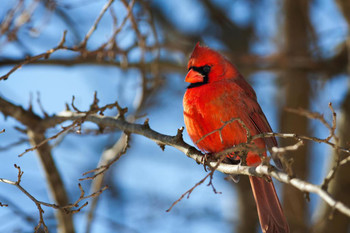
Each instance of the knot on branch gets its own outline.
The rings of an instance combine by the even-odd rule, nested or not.
[[[183,126],[177,130],[177,134],[175,136],[175,142],[183,142],[183,135],[184,127]]]
[[[163,143],[157,142],[157,144],[161,149],[163,152],[165,149],[165,144]]]
[[[123,108],[120,106],[118,102],[115,102],[114,104],[116,107],[119,113],[118,116],[118,118],[125,119],[125,114],[127,113],[128,109],[127,107]]]
[[[16,164],[14,164],[14,166],[17,170],[18,169],[17,181],[14,183],[17,185],[19,185],[21,181],[22,175],[25,173],[21,170],[20,166],[19,166]]]
[[[146,118],[143,124],[143,128],[146,129],[150,129],[149,120],[149,118]]]

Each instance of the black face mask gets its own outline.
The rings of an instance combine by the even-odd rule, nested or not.
[[[210,71],[211,67],[209,65],[205,65],[205,66],[198,67],[192,66],[188,69],[191,70],[191,69],[203,75],[203,80],[202,82],[192,83],[186,88],[192,88],[204,85],[204,84],[208,83],[208,75]]]

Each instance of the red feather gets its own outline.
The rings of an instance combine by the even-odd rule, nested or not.
[[[202,152],[216,153],[234,146],[238,144],[247,142],[247,128],[252,136],[258,134],[272,131],[268,122],[257,101],[256,93],[234,66],[224,57],[215,51],[207,47],[201,47],[198,42],[188,62],[189,72],[186,77],[186,81],[192,82],[185,94],[183,99],[184,113],[184,118],[187,131],[192,140]],[[267,182],[260,178],[254,177],[250,177],[253,192],[256,202],[260,221],[263,232],[289,232],[289,228],[272,182]],[[277,146],[276,138],[273,137],[264,139],[257,139],[253,142],[260,148]],[[251,151],[248,152],[246,160],[248,165],[257,165],[262,161],[258,154]],[[232,155],[227,155],[228,159],[232,158]],[[275,164],[279,165],[278,160]]]

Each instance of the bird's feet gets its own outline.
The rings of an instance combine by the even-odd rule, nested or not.
[[[207,173],[207,167],[209,167],[210,169],[211,165],[210,167],[210,162],[213,157],[213,154],[211,153],[205,153],[203,157],[202,158],[201,163],[203,164],[204,168],[204,169]]]

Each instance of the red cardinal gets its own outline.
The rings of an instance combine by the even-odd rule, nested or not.
[[[247,128],[252,136],[258,134],[265,132],[272,132],[271,128],[257,101],[255,92],[238,71],[233,64],[217,52],[207,47],[201,47],[198,42],[188,62],[188,72],[186,76],[185,81],[190,83],[184,96],[183,102],[184,110],[184,119],[188,134],[200,150],[207,153],[216,153],[232,147],[238,144],[247,142]],[[262,231],[269,233],[282,233],[289,232],[289,228],[272,181],[268,182],[261,178],[255,177],[249,177],[256,204]],[[276,138],[254,139],[255,146],[265,150],[266,145],[267,147],[277,146]],[[246,159],[247,165],[255,166],[261,163],[261,157],[255,152],[248,152]],[[228,154],[226,160],[235,162],[235,154]],[[244,128],[239,121],[231,121],[236,118],[240,119],[245,126]],[[262,156],[267,156],[265,151]],[[276,164],[279,165],[277,160]]]

